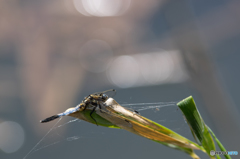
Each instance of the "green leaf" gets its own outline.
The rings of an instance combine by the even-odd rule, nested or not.
[[[106,127],[111,128],[116,128],[120,129],[121,128],[117,126],[112,123],[99,115],[94,111],[92,114],[92,117],[97,121],[97,125]],[[78,112],[78,114],[80,113],[84,116],[86,120],[85,121],[89,122],[96,125],[96,122],[91,118],[90,114],[92,110],[86,110],[88,109],[84,110],[86,111]],[[78,118],[81,119],[83,118]]]
[[[197,144],[191,141],[171,130],[151,120],[133,112],[123,107],[117,103],[114,99],[111,98],[106,101],[105,106],[106,107],[102,107],[102,111],[98,111],[97,113],[112,123],[126,130],[141,136],[162,144],[171,148],[177,149],[183,151],[187,153],[194,159],[199,159],[199,157],[195,154],[193,150],[202,150],[204,153],[205,151],[202,146],[200,146]],[[102,113],[103,109],[106,109],[106,113]]]
[[[214,138],[219,147],[221,151],[225,151],[226,153],[226,150],[219,140],[217,138],[211,129],[207,126],[208,129]],[[230,159],[232,158],[228,155],[224,155],[226,159]]]
[[[226,151],[224,147],[216,137],[209,127],[205,124],[200,114],[192,97],[190,96],[177,104],[183,113],[186,120],[197,143],[193,142],[188,139],[165,127],[153,121],[123,107],[116,102],[113,98],[109,98],[104,104],[101,109],[97,109],[90,115],[93,110],[92,106],[87,107],[84,111],[75,111],[75,108],[70,108],[65,111],[68,115],[88,122],[97,125],[112,128],[124,129],[128,131],[141,136],[162,144],[169,147],[180,150],[187,153],[194,159],[199,159],[199,157],[195,154],[193,150],[200,150],[208,154],[211,159],[220,159],[220,155],[212,156],[210,155],[210,151],[212,150],[216,151],[215,145],[212,137],[213,136],[222,151]],[[59,117],[57,114],[53,116],[45,119],[42,121],[47,122],[53,120]],[[226,155],[226,159],[231,159],[230,155]],[[211,137],[210,131],[212,135]]]
[[[211,158],[216,158],[210,155],[210,151],[212,150],[216,151],[215,145],[213,139],[208,130],[208,128],[204,122],[197,108],[193,98],[190,96],[183,100],[178,103],[177,104],[181,110],[184,115],[187,122],[190,127],[192,133],[195,139],[198,143],[200,145],[205,149],[207,153]]]

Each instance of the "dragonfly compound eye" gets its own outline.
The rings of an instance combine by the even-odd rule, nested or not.
[[[102,98],[103,100],[107,100],[108,98],[109,97],[105,94],[102,94]]]

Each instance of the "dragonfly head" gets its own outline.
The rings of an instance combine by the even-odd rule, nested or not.
[[[106,94],[102,94],[102,98],[105,102],[108,98],[108,96]]]

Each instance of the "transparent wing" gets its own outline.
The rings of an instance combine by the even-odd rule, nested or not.
[[[116,90],[114,89],[108,89],[110,90],[105,90],[107,91],[92,93],[95,95],[105,94],[109,97],[114,97],[116,94]]]
[[[152,109],[159,109],[165,107],[171,106],[175,106],[177,105],[175,104],[179,102],[157,102],[155,103],[139,103],[123,104],[119,104],[122,106],[127,109],[134,111],[136,110],[137,111],[142,111]]]

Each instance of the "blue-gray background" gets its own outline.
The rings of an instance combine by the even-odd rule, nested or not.
[[[42,125],[39,120],[54,114],[59,113],[79,103],[84,97],[91,93],[113,88],[117,89],[117,94],[114,98],[120,103],[163,102],[178,101],[192,94],[204,119],[229,151],[240,151],[239,94],[240,87],[239,83],[240,35],[240,2],[236,0],[202,0],[150,0],[146,1],[132,0],[103,0],[99,1],[91,0],[46,0],[41,1],[17,0],[1,0],[0,5],[0,132],[0,158],[6,159],[23,158],[40,140],[53,125],[56,121]],[[59,158],[88,158],[121,159],[136,158],[140,159],[151,158],[191,158],[185,154],[122,130],[110,129],[82,122],[74,122],[51,132],[35,149],[48,145],[49,146],[30,154],[26,159]],[[168,107],[155,110],[141,112],[141,114],[168,127],[193,140],[189,129],[177,107]],[[157,59],[137,61],[139,56],[146,55],[152,56],[153,52],[159,56],[161,61]],[[66,117],[60,121],[58,125],[68,122],[72,118]],[[81,138],[73,141],[67,141],[68,137],[76,136]],[[167,59],[169,54],[171,58],[178,62],[169,64]],[[143,76],[138,72],[142,72],[150,79],[142,80]],[[199,151],[198,155],[202,158],[209,158]],[[160,69],[160,76],[156,75]],[[169,76],[165,78],[167,72]]]

